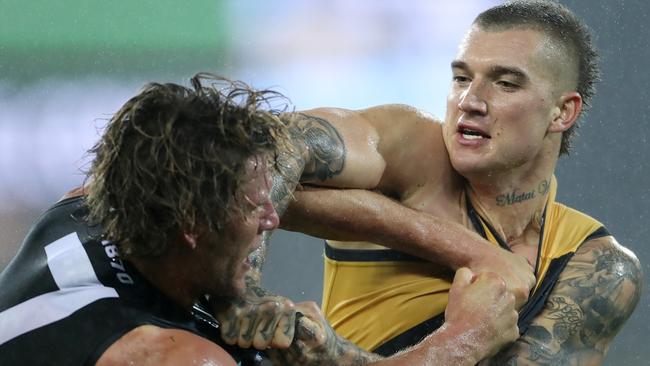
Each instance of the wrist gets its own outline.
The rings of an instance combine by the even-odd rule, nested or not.
[[[498,263],[500,258],[499,253],[502,249],[492,245],[486,244],[479,244],[474,247],[467,255],[464,259],[465,263],[461,267],[467,267],[471,270],[475,271],[476,269],[480,269],[486,266],[493,267]]]
[[[440,365],[475,365],[484,357],[487,352],[484,348],[484,342],[475,333],[475,327],[446,323],[430,336],[431,340],[426,339],[428,349],[429,355],[434,356],[441,361]]]
[[[417,228],[414,231],[418,243],[425,251],[431,254],[431,258],[426,258],[432,261],[443,265],[454,270],[464,267],[470,267],[485,262],[485,257],[494,257],[497,252],[498,248],[494,246],[488,241],[476,233],[468,230],[468,228],[460,224],[439,219],[435,217],[418,212],[415,217],[409,218],[413,223],[411,227]]]

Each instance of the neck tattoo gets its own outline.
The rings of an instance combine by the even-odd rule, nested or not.
[[[542,196],[548,193],[550,186],[550,180],[543,180],[537,184],[537,188],[528,191],[520,192],[516,189],[510,192],[511,193],[497,195],[496,200],[497,206],[506,206],[525,201],[532,199],[538,196]]]

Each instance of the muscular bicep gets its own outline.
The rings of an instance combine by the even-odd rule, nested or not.
[[[440,172],[438,164],[447,164],[448,159],[441,136],[440,125],[430,116],[412,107],[401,105],[383,105],[356,111],[330,108],[321,108],[299,113],[293,128],[293,135],[304,139],[311,151],[311,160],[306,161],[301,181],[319,185],[346,188],[380,188],[385,191],[398,192],[418,183],[418,177],[424,178],[422,172]]]
[[[534,319],[530,327],[515,344],[504,350],[486,364],[503,365],[600,365],[611,341],[631,314],[639,300],[643,277],[639,263],[633,254],[621,246],[610,236],[589,241],[581,247],[566,267],[549,297],[542,312]]]
[[[313,183],[325,186],[360,188],[374,188],[378,183],[383,173],[385,166],[384,159],[377,149],[380,137],[375,127],[371,124],[357,111],[331,108],[322,108],[302,112],[292,115],[290,121],[290,132],[293,140],[301,142],[304,149],[304,170],[299,181],[306,183]]]

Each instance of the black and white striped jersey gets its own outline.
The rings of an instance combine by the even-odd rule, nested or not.
[[[119,258],[117,248],[109,241],[101,240],[100,227],[87,225],[85,219],[86,211],[83,197],[76,197],[59,202],[40,217],[27,235],[16,257],[0,275],[0,365],[93,365],[106,349],[124,334],[141,325],[151,324],[163,327],[184,329],[200,335],[221,345],[237,359],[240,352],[221,343],[216,323],[205,319],[206,313],[200,319],[179,307],[150,284],[127,262]]]

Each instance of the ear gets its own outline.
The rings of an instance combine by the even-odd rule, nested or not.
[[[572,91],[563,94],[558,100],[558,102],[552,113],[552,120],[548,128],[548,132],[554,132],[556,133],[565,131],[574,125],[578,118],[582,109],[583,104],[582,102],[582,98],[578,92]]]

